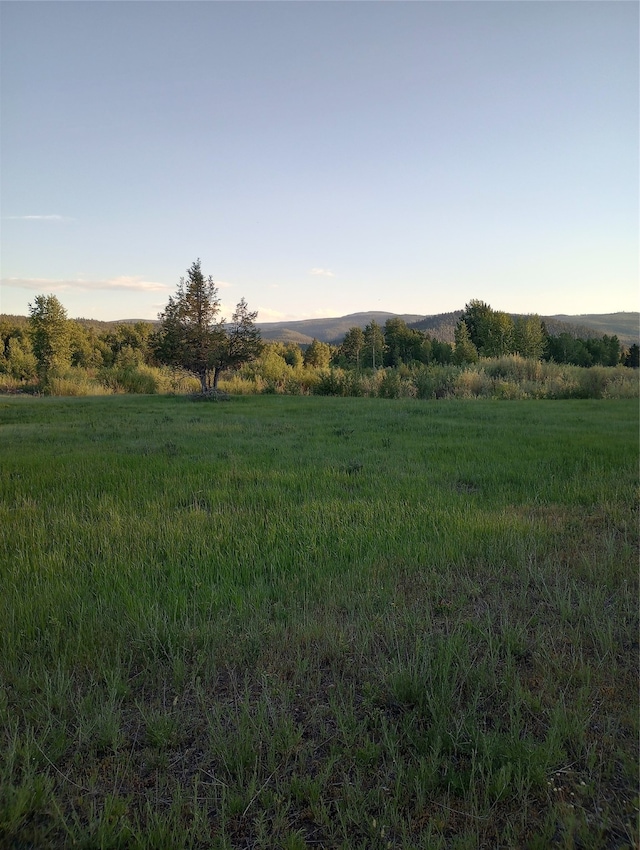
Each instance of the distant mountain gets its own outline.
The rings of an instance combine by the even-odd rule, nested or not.
[[[585,338],[592,336],[617,335],[621,342],[625,344],[637,343],[640,339],[640,312],[619,312],[607,314],[556,315],[545,318],[549,333],[555,333],[550,326],[550,322],[557,322],[587,330],[588,334],[576,334]]]
[[[372,311],[350,314],[342,317],[302,320],[286,322],[262,323],[257,323],[260,328],[263,339],[269,341],[294,342],[303,345],[310,344],[315,337],[318,341],[340,344],[349,329],[356,326],[363,329],[373,320],[383,327],[387,319],[399,317],[409,325],[423,318],[419,315],[409,314],[400,315],[388,312]]]
[[[454,343],[455,327],[463,312],[462,310],[452,312],[427,316],[412,324],[411,327],[427,333],[433,338],[437,339],[442,342]]]
[[[106,321],[81,318],[74,319],[77,323],[86,328],[92,328],[98,333],[104,333],[115,332],[118,326],[125,325],[133,325],[140,323],[151,325],[156,328],[161,323],[157,320],[143,319],[125,319]]]
[[[264,340],[299,344],[306,347],[314,338],[324,342],[340,344],[348,330],[355,326],[363,328],[373,320],[383,327],[388,318],[400,318],[410,326],[444,342],[453,343],[455,326],[463,311],[459,310],[446,313],[430,315],[402,314],[378,311],[353,313],[345,316],[282,322],[257,323]],[[549,333],[556,336],[564,332],[583,338],[617,335],[621,343],[626,346],[640,342],[640,312],[617,312],[609,314],[590,314],[541,316]],[[93,326],[98,333],[112,331],[120,324],[134,324],[138,321],[146,321],[155,326],[160,323],[156,320],[118,320],[109,322],[80,318],[75,320],[85,326]],[[28,321],[27,317],[0,313],[0,318],[18,325],[24,324]]]
[[[402,318],[410,327],[420,330],[441,341],[453,343],[455,327],[463,311],[459,310],[441,314],[422,316],[373,311],[352,314],[342,317],[270,323],[258,323],[264,340],[269,341],[291,342],[303,345],[311,343],[314,338],[324,342],[339,344],[349,329],[355,326],[363,328],[373,320],[382,326],[390,318]],[[640,340],[640,312],[621,312],[609,314],[594,314],[541,316],[549,333],[555,335],[565,332],[575,337],[587,338],[616,334],[623,345],[629,345]]]

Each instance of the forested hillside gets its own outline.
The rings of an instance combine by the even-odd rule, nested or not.
[[[593,334],[616,334],[621,342],[630,344],[640,341],[640,312],[618,312],[610,314],[556,315],[545,318],[550,333],[554,322],[560,322],[566,325],[588,328]]]
[[[223,390],[234,393],[264,393],[427,398],[468,397],[535,398],[637,397],[640,346],[622,343],[617,334],[601,334],[537,316],[512,316],[481,301],[471,301],[464,310],[410,322],[388,313],[356,314],[338,319],[306,323],[306,329],[341,335],[332,345],[317,336],[305,343],[261,339],[260,329],[243,299],[228,323],[220,319],[216,285],[204,277],[196,262],[157,322],[94,324],[87,320],[69,320],[63,306],[54,295],[35,297],[29,317],[0,317],[0,391],[76,395],[115,393],[178,393]]]
[[[416,330],[425,331],[442,342],[453,343],[456,325],[463,311],[459,310],[446,313],[420,316],[379,312],[363,312],[336,318],[330,318],[270,323],[258,323],[264,340],[308,344],[315,338],[321,341],[332,343],[339,342],[351,326],[356,326],[364,329],[373,319],[382,325],[388,318],[399,318]],[[541,316],[550,334],[568,333],[575,337],[589,338],[604,335],[616,334],[622,344],[629,345],[640,341],[640,312],[621,312],[609,314],[598,314]],[[511,314],[515,320],[518,314]]]
[[[459,310],[446,313],[421,316],[412,314],[398,314],[381,311],[361,312],[340,317],[276,322],[258,322],[263,340],[308,345],[314,338],[324,342],[339,343],[352,326],[363,328],[373,320],[383,324],[388,318],[400,318],[414,329],[424,331],[443,342],[453,343],[455,327],[463,311]],[[618,312],[610,314],[590,314],[541,316],[548,331],[553,336],[565,332],[574,336],[587,338],[605,334],[616,334],[623,345],[629,345],[640,341],[640,312]],[[133,325],[142,321],[156,327],[158,320],[125,319],[109,321],[103,321],[86,318],[75,318],[76,323],[84,327],[92,327],[99,333],[114,332],[120,325]],[[0,322],[10,323],[16,326],[26,326],[29,317],[10,314],[0,314]]]

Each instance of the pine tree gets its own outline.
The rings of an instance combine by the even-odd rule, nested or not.
[[[175,297],[170,297],[167,307],[159,316],[161,323],[160,331],[156,338],[155,353],[159,361],[170,365],[182,367],[198,376],[203,393],[207,390],[218,352],[223,341],[224,331],[218,319],[220,311],[220,301],[217,288],[211,277],[205,278],[201,269],[201,263],[198,258],[188,270],[186,279],[181,277]]]
[[[250,312],[246,301],[243,297],[234,311],[230,325],[225,328],[225,339],[218,351],[218,355],[214,363],[214,373],[213,388],[217,390],[219,377],[223,370],[237,368],[244,363],[254,360],[260,355],[263,346],[259,328],[254,324],[257,317],[257,311]]]
[[[455,330],[455,340],[454,361],[456,364],[469,363],[474,363],[478,361],[478,352],[470,337],[469,331],[465,320],[460,320],[457,324]]]
[[[175,297],[170,297],[168,305],[160,315],[161,327],[154,344],[155,356],[160,362],[181,367],[197,375],[200,380],[202,392],[206,392],[211,386],[213,375],[213,388],[217,389],[219,376],[225,369],[237,367],[242,363],[255,358],[259,354],[261,346],[259,329],[255,325],[256,312],[250,312],[244,298],[238,303],[228,328],[224,318],[220,318],[220,300],[217,287],[210,276],[205,278],[198,258],[187,271],[187,278],[181,278]]]
[[[340,353],[348,365],[358,368],[360,364],[361,353],[364,347],[365,341],[364,333],[360,327],[355,326],[350,328],[344,338],[340,348]]]

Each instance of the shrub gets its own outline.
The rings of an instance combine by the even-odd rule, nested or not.
[[[164,366],[153,370],[157,376],[158,388],[158,392],[180,394],[189,394],[198,391],[201,387],[199,379],[192,374],[182,369],[174,367]]]
[[[455,378],[453,388],[454,393],[457,398],[463,398],[486,397],[491,395],[493,390],[493,384],[491,380],[482,368],[478,369],[474,368],[467,368]]]
[[[0,372],[0,393],[17,393],[21,392],[30,393],[38,393],[38,385],[34,382],[28,382],[16,378],[8,374]]]
[[[346,379],[346,373],[341,369],[328,369],[319,373],[318,381],[312,389],[313,394],[317,395],[334,396],[344,396],[349,395],[349,383]]]
[[[282,392],[288,395],[305,395],[309,394],[309,387],[305,381],[296,377],[296,373],[294,373],[286,378],[282,387]]]
[[[345,374],[346,395],[353,397],[361,397],[367,395],[367,390],[366,381],[360,373],[355,371],[347,371]]]
[[[544,365],[539,360],[524,358],[518,355],[506,355],[498,358],[482,361],[482,365],[487,374],[493,378],[499,378],[513,382],[520,382],[525,380],[532,381],[539,381],[543,379],[544,371]]]
[[[499,380],[495,382],[493,394],[494,397],[500,399],[521,399],[526,397],[520,384],[512,380]]]
[[[640,394],[640,384],[638,378],[638,372],[623,366],[618,366],[609,371],[609,379],[603,394],[603,398],[638,398]]]
[[[529,360],[516,356],[505,356],[494,360],[484,359],[477,364],[457,365],[438,364],[391,367],[361,371],[334,367],[326,369],[286,366],[283,376],[266,378],[251,365],[230,373],[220,381],[220,389],[228,394],[244,395],[263,393],[296,395],[359,396],[389,398],[417,397],[423,399],[454,398],[486,398],[513,399],[638,398],[640,391],[637,371],[623,367],[586,367]],[[108,393],[162,393],[187,394],[200,392],[200,381],[186,370],[167,367],[151,367],[141,363],[136,352],[129,350],[112,366],[99,369],[72,367],[48,375],[46,382],[29,384],[26,380],[0,370],[0,392],[42,392],[54,395],[98,395]]]
[[[461,371],[461,367],[446,365],[433,365],[420,368],[415,374],[413,380],[416,390],[416,397],[426,399],[451,397],[455,395],[455,380]]]
[[[259,376],[252,379],[244,377],[237,373],[233,373],[227,377],[220,380],[219,385],[220,390],[233,395],[248,395],[257,394],[265,391],[265,382]]]
[[[143,365],[135,366],[114,366],[101,369],[98,374],[99,380],[102,385],[113,392],[120,392],[136,394],[154,394],[158,391],[160,382],[158,370]]]
[[[550,374],[545,381],[545,385],[547,390],[545,397],[553,399],[579,398],[584,397],[579,385],[579,378],[578,374],[571,374],[570,370],[579,369],[582,367],[566,367],[563,369],[558,366],[557,370]]]
[[[407,378],[403,379],[401,369],[391,368],[381,371],[381,378],[378,387],[378,396],[382,398],[416,397],[417,392],[416,388],[412,381]]]
[[[107,395],[114,391],[97,380],[86,370],[79,368],[75,368],[58,375],[54,375],[49,377],[43,390],[47,395],[67,397],[77,397],[84,396]]]
[[[301,394],[306,395],[312,393],[314,388],[320,379],[320,374],[316,369],[304,367],[300,367],[291,371],[291,375],[285,379],[284,388],[285,392],[298,395]]]

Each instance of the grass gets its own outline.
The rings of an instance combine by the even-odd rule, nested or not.
[[[0,846],[114,848],[624,848],[637,844],[638,642],[638,409],[635,401],[439,401],[263,396],[197,404],[181,397],[0,398]]]

